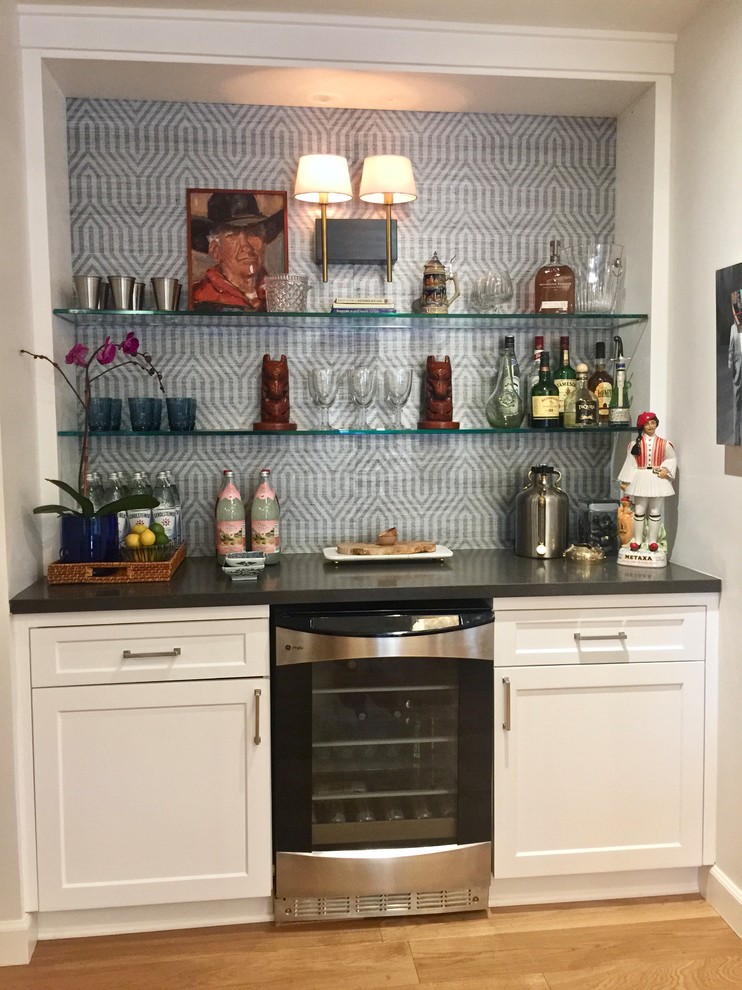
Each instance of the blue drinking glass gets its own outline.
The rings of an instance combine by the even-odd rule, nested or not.
[[[95,396],[90,399],[88,414],[89,430],[92,432],[102,432],[111,430],[112,404],[112,399],[109,397],[103,397]]]
[[[192,398],[178,397],[168,397],[166,400],[168,420],[170,430],[180,432],[191,431],[195,428],[196,405],[196,399]]]
[[[161,400],[145,397],[129,397],[128,401],[131,430],[139,432],[148,432],[159,429],[162,405]]]

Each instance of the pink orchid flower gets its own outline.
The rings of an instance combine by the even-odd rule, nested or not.
[[[88,347],[80,343],[76,343],[71,349],[65,357],[65,363],[69,365],[75,365],[81,367],[85,367],[87,360]]]
[[[125,339],[119,344],[120,348],[123,353],[131,356],[135,356],[138,354],[139,344],[139,340],[131,330],[126,335]]]
[[[112,363],[116,357],[117,345],[110,340],[110,336],[108,336],[97,354],[97,361],[103,365]]]

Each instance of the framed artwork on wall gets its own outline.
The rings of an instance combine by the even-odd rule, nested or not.
[[[212,189],[195,188],[186,190],[188,239],[188,309],[202,312],[257,311],[266,309],[264,282],[266,274],[285,273],[288,269],[288,234],[287,193],[282,191]]]
[[[717,390],[717,445],[742,446],[742,262],[716,271],[716,368]]]

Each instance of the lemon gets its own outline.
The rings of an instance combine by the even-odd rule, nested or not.
[[[131,533],[136,534],[140,534],[146,531],[148,528],[144,523],[138,523],[131,527]]]
[[[151,530],[145,527],[144,531],[139,534],[139,540],[140,546],[147,547],[154,545],[156,541],[156,534]]]
[[[132,532],[125,536],[125,543],[126,547],[131,548],[140,547],[140,537],[138,533]]]

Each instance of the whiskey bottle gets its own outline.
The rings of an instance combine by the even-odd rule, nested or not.
[[[570,366],[569,347],[569,336],[560,336],[560,364],[554,372],[553,379],[559,394],[559,410],[560,420],[563,424],[566,402],[569,396],[574,392],[576,385],[576,371]]]
[[[573,270],[568,266],[561,263],[560,257],[561,251],[561,242],[553,239],[550,243],[550,262],[539,269],[535,277],[535,313],[573,313],[575,308],[575,279]]]
[[[531,404],[530,423],[533,428],[555,428],[560,425],[559,414],[559,393],[551,378],[549,352],[542,351],[540,360],[539,379],[531,391]]]
[[[595,368],[588,380],[588,387],[595,396],[598,404],[599,420],[599,425],[608,425],[609,419],[609,409],[613,387],[613,378],[606,370],[605,342],[599,340],[595,345]]]
[[[576,388],[569,395],[566,400],[564,423],[564,427],[583,427],[596,426],[598,418],[598,406],[596,398],[589,388],[587,379],[588,369],[587,365],[580,363],[576,369],[577,377]]]
[[[533,360],[529,369],[528,376],[526,383],[527,392],[523,397],[527,409],[530,409],[530,398],[534,385],[538,384],[541,355],[544,349],[544,337],[541,335],[535,335],[534,340]]]

